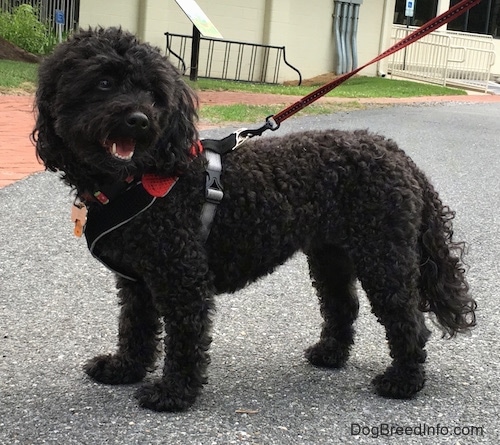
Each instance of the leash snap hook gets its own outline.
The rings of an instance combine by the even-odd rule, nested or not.
[[[252,131],[253,130],[249,130],[246,128],[242,128],[234,132],[235,138],[235,144],[232,149],[231,151],[232,151],[244,144],[245,142],[253,136]]]
[[[244,144],[248,140],[256,136],[261,136],[266,130],[270,130],[275,131],[280,128],[280,124],[275,121],[274,115],[269,115],[271,116],[266,117],[265,124],[261,127],[257,129],[251,129],[243,128],[238,130],[233,133],[235,138],[235,143],[232,149],[232,151]]]

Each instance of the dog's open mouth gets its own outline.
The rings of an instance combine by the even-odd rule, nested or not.
[[[124,161],[128,161],[132,159],[135,150],[136,144],[136,140],[132,138],[113,138],[111,139],[106,139],[102,144],[108,151],[112,156],[116,158]]]

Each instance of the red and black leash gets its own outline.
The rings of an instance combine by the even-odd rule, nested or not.
[[[268,129],[277,130],[282,122],[320,98],[368,66],[379,61],[417,41],[437,29],[455,19],[467,11],[481,2],[483,0],[463,0],[444,13],[432,19],[398,42],[387,50],[364,65],[352,71],[341,76],[310,93],[291,105],[274,115],[268,117],[264,126],[255,130],[244,130],[240,132],[238,136],[240,140],[236,145],[253,136],[260,135]]]

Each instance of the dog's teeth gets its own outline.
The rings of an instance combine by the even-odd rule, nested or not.
[[[110,154],[117,159],[128,161],[132,159],[134,152],[133,150],[129,150],[127,155],[123,155],[125,154],[120,154],[118,150],[118,146],[116,142],[114,142],[110,145],[108,145],[109,149],[108,149]]]
[[[114,154],[113,152],[113,156],[117,158],[118,159],[123,160],[127,160],[125,161],[131,160],[133,156],[133,152],[125,156],[123,155],[121,155],[115,152]]]

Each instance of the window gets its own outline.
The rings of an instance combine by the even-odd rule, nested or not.
[[[463,15],[450,23],[447,29],[458,31],[462,31],[485,34],[490,34],[500,39],[500,0],[483,0]],[[451,0],[450,7],[456,4],[461,0]]]
[[[419,26],[423,24],[436,16],[437,12],[437,6],[438,0],[415,0],[415,6],[414,17],[410,18],[410,22],[408,24],[406,15],[405,17],[405,12],[406,0],[396,0],[394,23],[399,24],[407,24],[412,25]]]

